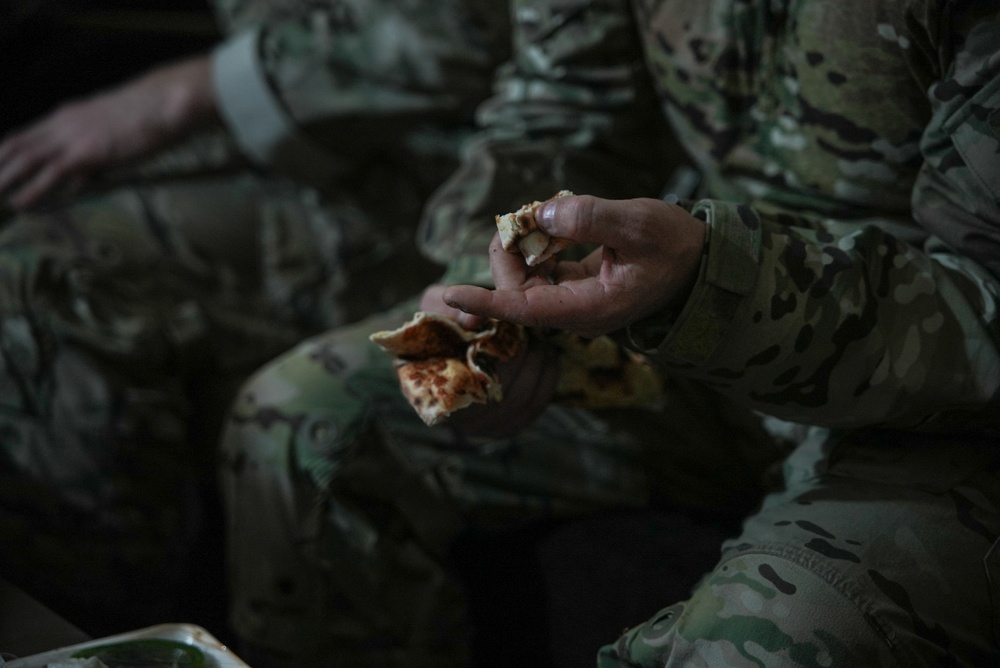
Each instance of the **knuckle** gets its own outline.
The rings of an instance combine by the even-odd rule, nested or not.
[[[572,204],[575,208],[575,217],[583,223],[588,225],[591,224],[595,217],[595,212],[599,204],[599,200],[595,196],[589,195],[580,195]]]

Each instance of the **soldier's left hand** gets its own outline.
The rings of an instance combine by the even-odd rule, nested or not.
[[[527,340],[514,358],[497,364],[497,371],[504,397],[502,401],[469,406],[448,417],[446,424],[452,429],[473,436],[505,437],[513,435],[530,424],[550,403],[556,387],[558,378],[558,362],[551,347],[538,340]],[[442,285],[432,285],[424,291],[420,304],[420,310],[431,311],[454,318],[462,315],[460,311],[445,304],[441,296],[448,288]]]

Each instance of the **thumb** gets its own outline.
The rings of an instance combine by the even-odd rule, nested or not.
[[[640,208],[644,204],[642,200],[610,200],[587,195],[564,197],[547,202],[536,212],[536,220],[541,228],[554,237],[566,238],[576,242],[619,248],[630,243],[641,233],[644,217]]]

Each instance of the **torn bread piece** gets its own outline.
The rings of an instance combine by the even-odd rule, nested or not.
[[[665,403],[664,380],[645,357],[629,351],[607,336],[588,339],[567,332],[530,329],[502,321],[491,321],[486,328],[476,331],[467,330],[443,315],[420,311],[399,328],[372,333],[369,338],[394,357],[397,375],[403,395],[426,425],[436,425],[455,412],[470,405],[502,400],[504,395],[496,370],[497,363],[516,356],[525,342],[526,334],[555,348],[559,366],[559,378],[553,399],[564,405],[594,409],[627,407],[657,409]]]
[[[548,200],[532,202],[523,206],[515,212],[495,216],[495,219],[503,248],[509,252],[520,252],[529,266],[534,266],[543,262],[561,250],[573,244],[573,240],[551,236],[538,226],[535,216],[536,211],[545,203],[562,197],[575,195],[570,190],[562,190]]]
[[[451,319],[435,313],[419,311],[398,329],[372,333],[369,338],[394,357],[403,395],[426,424],[434,426],[456,411],[476,403],[503,400],[503,390],[495,370],[498,363],[517,355],[528,334],[556,348],[559,364],[559,380],[553,399],[559,403],[587,408],[637,407],[655,409],[665,404],[664,380],[645,357],[624,348],[608,336],[587,339],[571,333],[522,327],[513,323],[491,320],[486,328],[476,331],[465,330]],[[495,217],[504,250],[522,253],[528,265],[535,266],[572,244],[571,240],[551,237],[537,225],[534,214],[543,203],[537,201],[522,207],[516,212]],[[562,190],[549,200],[574,195],[569,190]]]
[[[488,394],[480,377],[462,360],[454,358],[436,357],[431,359],[409,361],[398,365],[396,369],[403,395],[425,423],[431,426],[437,424],[456,411],[476,403],[486,403]]]
[[[466,330],[449,318],[435,313],[419,311],[398,329],[375,332],[368,337],[395,358],[396,370],[404,396],[426,424],[435,425],[457,410],[473,404],[502,400],[502,388],[495,372],[496,363],[514,357],[520,349],[524,329],[511,323],[491,321],[487,327],[476,331]]]

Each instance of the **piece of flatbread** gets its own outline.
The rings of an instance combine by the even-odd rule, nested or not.
[[[532,202],[521,207],[516,211],[502,215],[497,215],[495,219],[503,248],[509,252],[520,252],[529,266],[536,266],[551,257],[556,253],[573,244],[572,240],[551,236],[538,226],[535,216],[537,210],[542,204],[555,199],[575,194],[568,190],[562,190],[548,200]]]
[[[625,349],[607,335],[588,340],[572,333],[535,329],[528,330],[512,323],[493,320],[482,330],[468,331],[449,318],[434,313],[419,311],[409,321],[397,329],[375,332],[369,337],[395,358],[397,373],[404,396],[427,425],[436,425],[456,411],[476,403],[503,400],[503,390],[495,371],[497,363],[512,358],[518,353],[527,333],[553,346],[558,354],[560,373],[554,400],[569,405],[591,408],[635,407],[658,408],[665,402],[664,379],[644,357]],[[551,237],[537,225],[534,214],[543,203],[536,200],[515,212],[495,217],[504,250],[522,253],[528,265],[535,266],[574,242]],[[562,190],[551,199],[573,195],[569,190]]]
[[[440,357],[411,361],[397,365],[397,373],[403,395],[425,423],[430,426],[437,424],[456,411],[476,403],[486,403],[488,393],[482,381],[472,369],[460,359]]]
[[[500,401],[503,395],[501,385],[495,371],[496,363],[514,357],[520,349],[524,329],[515,324],[492,320],[485,328],[476,331],[466,330],[449,318],[435,313],[419,311],[398,329],[375,332],[369,338],[395,358],[397,375],[404,396],[426,424],[436,425],[457,410],[476,403],[485,403],[489,400]]]

